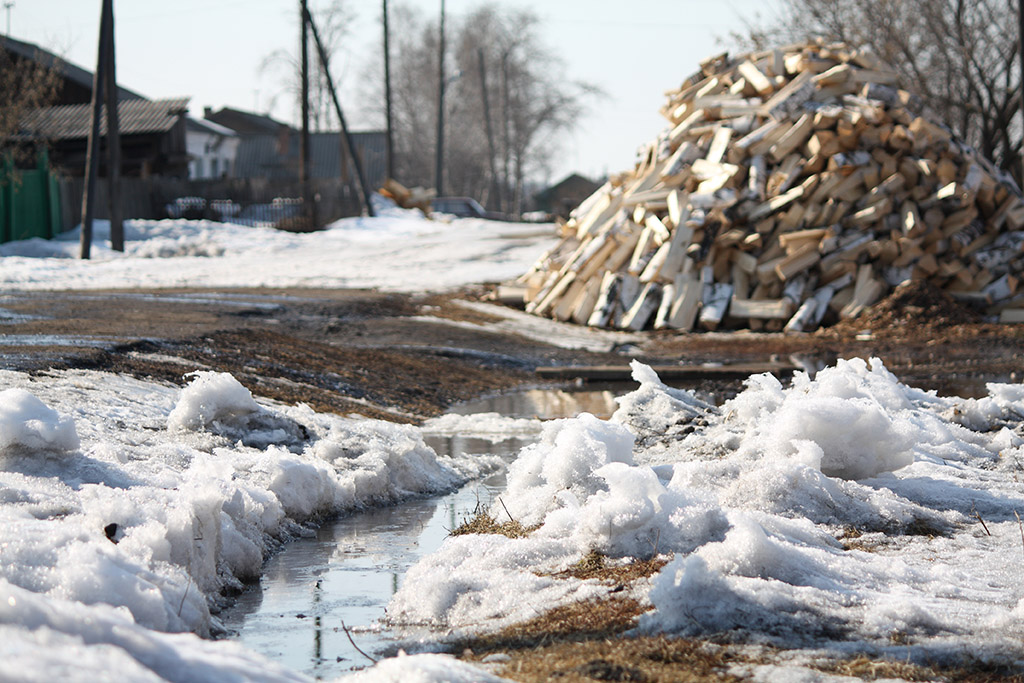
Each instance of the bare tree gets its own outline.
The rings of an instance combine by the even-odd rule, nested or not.
[[[17,178],[15,168],[26,163],[34,163],[34,150],[46,142],[32,136],[32,131],[22,130],[21,122],[31,110],[52,105],[56,101],[61,85],[60,73],[32,60],[14,60],[5,50],[0,50],[0,151],[13,163],[0,165],[0,183],[11,180]]]
[[[346,0],[332,0],[319,8],[311,7],[310,11],[316,22],[317,28],[330,64],[342,61],[332,58],[341,51],[350,33],[350,28],[355,15]],[[336,130],[339,125],[334,112],[327,80],[328,76],[319,59],[312,59],[311,64],[310,103],[310,126],[312,131],[317,132]],[[278,96],[285,95],[300,102],[300,61],[294,50],[278,49],[265,56],[260,65],[260,73],[277,75],[280,85],[280,92],[271,99],[271,109]],[[294,33],[298,33],[297,22]],[[334,81],[338,82],[337,73]]]
[[[586,98],[598,91],[591,86],[565,78],[565,68],[537,36],[538,18],[528,11],[506,9],[494,4],[485,4],[450,23],[450,49],[445,70],[448,77],[445,118],[445,186],[450,193],[483,198],[490,207],[514,213],[524,210],[526,178],[543,170],[558,151],[558,136],[573,124],[582,113]],[[430,186],[433,180],[436,111],[438,60],[437,21],[425,20],[422,14],[399,4],[392,13],[390,23],[394,28],[392,76],[393,105],[398,179],[407,184]],[[383,106],[382,85],[372,76],[373,89],[367,92],[363,100],[381,104],[373,107],[376,114]],[[369,74],[380,74],[379,64],[373,64]]]
[[[913,3],[900,0],[781,0],[782,14],[763,27],[749,31],[745,39],[760,48],[774,42],[818,36],[870,48],[900,72],[906,88],[921,98],[926,110],[1020,182],[1022,125],[1016,114],[1021,110],[1021,72],[1018,60],[1017,3],[1006,0],[921,0]]]

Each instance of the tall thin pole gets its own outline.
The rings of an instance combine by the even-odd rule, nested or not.
[[[121,201],[121,144],[119,130],[118,95],[116,82],[116,60],[113,0],[103,0],[108,23],[106,66],[104,70],[107,113],[107,170],[111,249],[124,252],[124,234]]]
[[[388,0],[383,0],[383,33],[384,63],[386,118],[387,173],[388,178],[394,178],[394,158],[392,102],[390,67],[389,31],[388,14]]]
[[[510,121],[510,99],[509,68],[508,61],[510,54],[507,50],[502,56],[502,90],[503,162],[502,195],[503,200],[502,211],[510,212],[510,197],[506,194],[511,190],[510,177],[510,156],[511,144]]]
[[[311,175],[310,140],[309,79],[308,38],[308,14],[307,0],[300,0],[301,29],[300,48],[301,60],[300,65],[301,101],[300,171],[299,176],[302,187],[304,210],[310,229],[314,229],[316,220],[314,201],[310,183]]]
[[[436,193],[440,197],[443,193],[443,170],[444,148],[444,116],[445,78],[445,0],[441,0],[440,27],[439,36],[438,73],[438,102],[437,125],[435,182]]]
[[[478,50],[479,73],[483,103],[485,122],[485,127],[489,151],[489,167],[491,178],[489,190],[497,187],[497,206],[502,207],[502,196],[497,171],[496,147],[491,117],[490,105],[486,74],[485,52],[482,46]]]
[[[109,26],[106,3],[105,1],[101,11],[100,32],[98,44],[97,67],[93,76],[93,89],[91,99],[91,122],[87,145],[87,152],[84,184],[85,188],[82,203],[82,230],[80,236],[80,259],[90,259],[92,234],[95,206],[96,179],[99,169],[99,152],[101,111],[103,99],[103,92],[106,52],[108,46],[107,33]]]
[[[311,31],[318,54],[326,79],[330,95],[332,99],[347,148],[353,162],[365,205],[369,216],[374,216],[374,212],[370,198],[370,192],[366,182],[361,162],[355,150],[354,140],[349,131],[329,68],[328,57],[311,15],[307,11],[305,18]]]
[[[1022,118],[1024,115],[1024,0],[1019,0],[1018,7],[1018,43],[1020,58],[1020,105]],[[1024,142],[1022,142],[1020,160],[1022,165],[1021,174],[1021,187],[1024,187]]]

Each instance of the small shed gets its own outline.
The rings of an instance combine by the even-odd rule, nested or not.
[[[127,176],[146,178],[154,175],[183,179],[188,177],[188,154],[186,148],[186,117],[188,98],[154,100],[120,100],[118,110],[122,150],[122,173]],[[88,135],[90,126],[90,104],[52,106],[33,110],[21,118],[19,137],[47,141],[50,147],[51,162],[64,174],[74,177],[84,176]],[[101,136],[107,136],[105,107],[101,119]]]
[[[573,173],[554,185],[534,195],[534,199],[537,209],[545,212],[567,218],[571,210],[580,204],[600,187],[599,183],[590,180],[578,174]]]

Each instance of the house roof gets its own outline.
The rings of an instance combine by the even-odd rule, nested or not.
[[[79,104],[50,107],[32,110],[21,119],[20,137],[39,137],[54,140],[79,139],[88,137],[91,119],[91,104]],[[121,136],[165,132],[170,130],[187,110],[189,98],[150,101],[139,99],[123,100],[118,103],[118,125]],[[106,107],[101,115],[100,135],[106,135]]]
[[[563,188],[571,184],[579,185],[585,188],[592,188],[591,191],[595,190],[600,187],[600,183],[595,182],[576,173],[572,173],[557,183],[541,191],[534,195],[536,200],[542,202],[547,200]]]
[[[91,91],[93,84],[93,73],[66,60],[34,44],[14,39],[7,36],[0,35],[0,48],[5,50],[22,58],[34,61],[50,69],[58,71],[67,79]],[[145,99],[142,95],[126,88],[118,86],[118,98],[122,100]]]
[[[205,120],[224,126],[243,135],[276,134],[283,128],[289,128],[286,124],[279,122],[269,116],[226,107],[217,111],[207,110],[204,116]]]
[[[234,174],[239,177],[293,177],[297,175],[299,152],[299,135],[294,132],[289,136],[287,152],[282,156],[280,146],[281,140],[278,135],[242,135],[235,161]],[[375,187],[384,181],[386,174],[386,133],[379,131],[352,133],[353,141],[362,161],[367,183]],[[326,133],[310,134],[311,174],[312,178],[333,178],[339,176],[341,167],[340,133]],[[350,173],[354,178],[354,168],[350,167]]]
[[[205,119],[198,119],[190,116],[186,118],[186,125],[188,130],[226,137],[238,137],[238,133],[227,127]]]

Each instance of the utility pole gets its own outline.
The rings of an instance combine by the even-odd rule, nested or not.
[[[437,129],[436,150],[435,187],[437,196],[443,196],[443,171],[444,149],[444,110],[445,88],[445,0],[441,0],[440,26],[439,37],[439,49],[438,62],[439,60]]]
[[[87,143],[87,151],[82,208],[82,230],[80,236],[80,259],[89,259],[91,255],[92,230],[95,208],[95,199],[96,181],[99,169],[99,157],[98,148],[100,141],[100,126],[105,76],[106,53],[110,42],[107,34],[110,29],[106,4],[111,0],[103,0],[101,12],[100,31],[98,46],[97,67],[94,73],[91,101],[91,123]]]
[[[342,136],[349,154],[352,158],[363,199],[368,215],[374,217],[374,212],[370,195],[370,191],[367,185],[361,162],[355,148],[354,140],[349,131],[329,67],[328,57],[312,17],[307,11],[304,16],[313,37],[323,71],[325,75],[330,95],[332,99],[342,132]]]
[[[108,23],[107,36],[107,58],[104,70],[107,113],[107,152],[108,208],[110,223],[110,234],[111,248],[115,251],[124,252],[124,234],[121,201],[121,145],[119,129],[118,96],[116,76],[116,59],[113,0],[104,0],[105,17]]]
[[[6,11],[6,36],[11,37],[11,10],[15,4],[12,0],[6,0],[3,4],[3,6]]]
[[[392,103],[390,68],[389,31],[388,14],[388,5],[387,0],[383,0],[383,30],[384,64],[386,117],[387,177],[394,178],[394,157]]]
[[[1018,5],[1018,42],[1020,61],[1020,98],[1019,103],[1022,117],[1024,117],[1024,0],[1019,0]],[[1022,165],[1021,172],[1021,186],[1024,187],[1024,143],[1022,143],[1022,148],[1020,161]]]
[[[308,223],[309,229],[314,229],[316,222],[315,202],[311,187],[311,170],[309,121],[310,117],[309,104],[308,14],[307,0],[300,0],[301,37],[300,41],[301,69],[300,77],[301,85],[301,111],[300,170],[299,176],[302,189],[304,214]]]
[[[501,208],[503,201],[497,171],[496,147],[491,117],[489,95],[487,85],[485,55],[484,50],[481,46],[478,50],[479,73],[483,103],[485,122],[485,128],[488,142],[489,154],[489,168],[491,176],[490,189],[497,189],[497,205]]]

